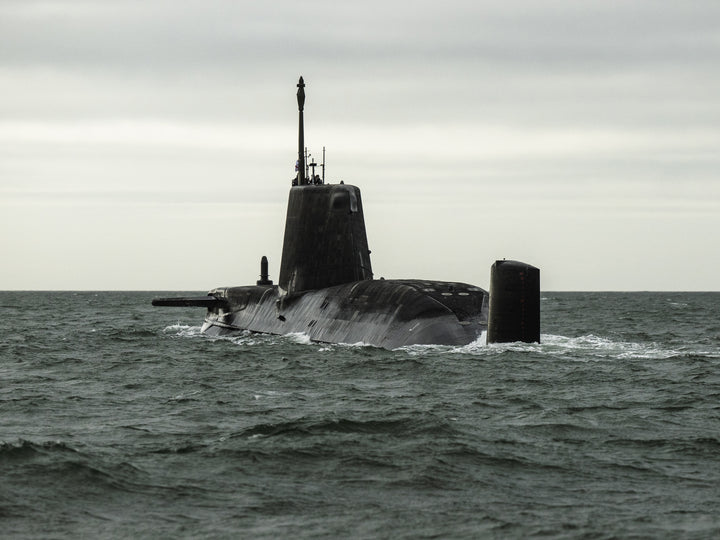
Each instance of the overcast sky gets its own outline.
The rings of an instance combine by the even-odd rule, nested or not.
[[[518,259],[539,266],[544,290],[720,290],[720,1],[570,0],[321,1],[0,0],[0,289],[103,289],[207,290],[216,286],[253,284],[258,278],[260,256],[269,256],[271,278],[277,281],[288,193],[296,159],[297,127],[296,81],[303,74],[306,84],[306,144],[318,162],[327,146],[327,180],[360,186],[375,277],[453,280],[488,287],[490,265],[498,258]]]

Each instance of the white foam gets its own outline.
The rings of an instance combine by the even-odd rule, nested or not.
[[[353,343],[345,343],[337,344],[343,347],[350,348],[359,348],[376,347],[376,346],[365,342],[360,341]]]
[[[547,335],[541,335],[541,351],[554,355],[564,355],[568,354],[577,355],[581,353],[585,360],[592,359],[606,359],[610,358],[619,359],[633,358],[662,359],[680,355],[679,351],[661,348],[655,343],[641,343],[621,341],[616,341],[591,334],[572,338],[563,336]]]
[[[192,395],[193,396],[200,394],[201,390],[196,390],[185,393],[182,393],[175,396],[168,401],[182,401],[190,399]]]
[[[242,335],[222,336],[231,341],[235,344],[244,346],[265,345],[273,345],[289,341],[293,343],[304,344],[313,344],[308,334],[300,332],[290,333],[282,335],[258,333],[254,333],[249,331],[242,331]]]
[[[174,333],[178,336],[183,337],[194,337],[202,335],[201,328],[200,326],[183,325],[179,323],[165,327],[163,330],[164,333]]]
[[[662,359],[669,358],[682,354],[680,351],[664,348],[655,343],[640,343],[624,341],[617,341],[591,334],[577,337],[570,337],[546,334],[541,335],[541,343],[527,343],[521,342],[486,344],[486,332],[468,345],[452,347],[437,345],[415,345],[395,349],[414,356],[431,353],[442,354],[465,354],[486,356],[493,355],[507,351],[526,353],[533,353],[550,357],[571,357],[579,361],[638,358],[653,359]]]
[[[252,333],[252,332],[245,330],[239,334],[235,334],[224,336],[218,336],[219,338],[227,340],[236,345],[245,346],[253,346],[268,343],[271,336],[263,334]]]
[[[487,351],[486,338],[487,333],[484,330],[479,337],[471,343],[460,346],[455,346],[431,344],[411,345],[400,347],[393,350],[406,352],[411,355],[425,354],[429,352],[446,353],[483,353]]]
[[[335,343],[331,344],[327,343],[317,343],[320,347],[317,352],[334,352],[338,348],[342,348],[346,349],[376,347],[376,346],[363,342],[357,342],[355,343]]]
[[[165,327],[164,331],[170,331],[177,330],[186,329],[190,327],[190,325],[183,325],[178,321],[177,323],[169,326]]]
[[[395,350],[414,356],[432,354],[446,354],[493,355],[506,351],[523,352],[531,352],[552,357],[561,357],[570,356],[579,361],[638,358],[651,359],[664,359],[682,355],[680,351],[664,348],[653,342],[646,343],[614,340],[592,334],[574,337],[546,334],[541,334],[541,344],[516,342],[486,345],[486,332],[482,332],[478,338],[469,344],[461,346],[431,345],[416,345],[400,347]],[[308,334],[301,332],[289,333],[282,336],[253,333],[245,330],[241,333],[221,336],[208,336],[202,333],[201,327],[178,323],[163,328],[163,333],[172,333],[181,337],[206,337],[213,340],[226,340],[240,346],[271,345],[288,342],[305,345],[318,345],[318,352],[334,352],[338,347],[347,348],[364,348],[373,346],[363,342],[334,344],[321,344],[313,342]]]
[[[471,353],[486,352],[487,348],[487,331],[483,331],[477,339],[470,343],[466,345],[458,347],[454,347],[450,352],[459,353]]]
[[[421,345],[411,345],[399,347],[392,350],[404,352],[412,356],[418,356],[416,355],[426,354],[430,352],[437,352],[442,353],[448,351],[448,346],[427,344]]]
[[[311,344],[312,340],[308,334],[301,332],[296,332],[292,333],[284,334],[284,337],[295,343],[304,344]]]

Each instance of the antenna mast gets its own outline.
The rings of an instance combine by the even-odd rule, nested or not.
[[[297,94],[297,99],[299,111],[299,123],[298,146],[298,160],[299,164],[298,171],[298,185],[306,185],[306,171],[304,151],[304,130],[303,113],[305,98],[305,94],[304,90],[305,84],[302,76],[301,76],[297,85],[298,89]]]

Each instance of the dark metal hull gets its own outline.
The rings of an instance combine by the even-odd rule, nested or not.
[[[332,343],[361,343],[389,349],[418,344],[462,345],[476,341],[487,327],[487,292],[475,286],[459,283],[418,280],[365,280],[336,286],[287,295],[280,297],[276,286],[250,286],[216,289],[209,293],[220,302],[208,308],[202,331],[214,336],[240,330],[281,335],[292,333],[305,333],[312,341]]]
[[[477,340],[488,327],[489,295],[478,287],[462,283],[419,280],[374,280],[360,190],[351,184],[324,184],[324,159],[322,164],[323,180],[314,174],[315,163],[307,164],[303,130],[304,82],[301,76],[298,83],[299,130],[297,172],[289,194],[281,263],[277,287],[269,280],[267,257],[261,258],[261,278],[256,285],[215,289],[205,297],[154,299],[153,306],[198,306],[208,309],[202,331],[216,335],[240,330],[281,335],[302,332],[314,341],[332,343],[362,343],[390,349],[417,344],[465,345]],[[502,260],[493,265],[493,305],[488,336],[492,342],[513,341],[539,341],[539,270],[524,263]]]

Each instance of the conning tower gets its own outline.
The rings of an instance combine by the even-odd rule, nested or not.
[[[299,113],[298,157],[298,175],[293,181],[289,196],[279,281],[281,295],[328,287],[373,278],[360,191],[356,186],[342,184],[326,185],[317,175],[306,175],[306,163],[303,114],[305,97],[303,77],[299,78],[297,97]]]

